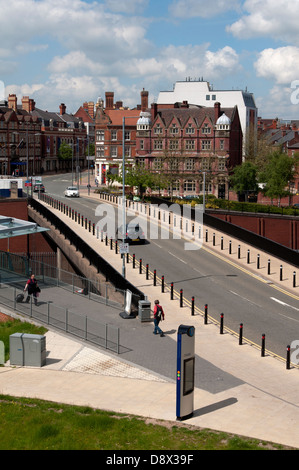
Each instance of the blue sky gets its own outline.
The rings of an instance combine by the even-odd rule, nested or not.
[[[266,118],[299,119],[299,100],[294,98],[299,78],[299,29],[297,25],[299,14],[299,0],[208,0],[124,0],[41,0],[0,0],[0,80],[4,85],[4,94],[17,93],[19,103],[24,95],[28,95],[35,100],[37,107],[58,112],[60,102],[65,102],[68,112],[75,112],[84,101],[95,101],[107,91],[114,91],[115,99],[123,101],[124,105],[132,107],[140,103],[140,91],[144,88],[149,91],[150,103],[156,100],[160,91],[172,89],[174,83],[179,80],[203,78],[213,84],[214,89],[246,89],[254,95],[260,116]]]

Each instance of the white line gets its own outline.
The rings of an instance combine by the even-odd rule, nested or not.
[[[297,311],[299,311],[299,308],[297,308],[282,301],[280,301],[280,300],[273,297],[270,297],[270,299],[284,306],[286,306],[293,309]]]
[[[184,260],[178,257],[169,251],[168,252],[168,253],[180,261],[185,264],[186,264],[188,263]]]

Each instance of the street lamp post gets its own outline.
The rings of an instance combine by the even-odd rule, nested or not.
[[[126,218],[125,196],[125,120],[128,119],[133,118],[138,120],[139,116],[126,116],[128,117],[123,117],[122,142],[122,186],[123,184],[122,193],[122,212],[123,234],[123,245],[125,244],[125,240]],[[123,253],[122,273],[122,275],[125,279],[126,275],[125,260],[125,255]]]

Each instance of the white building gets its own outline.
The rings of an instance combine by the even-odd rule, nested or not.
[[[158,105],[167,105],[187,101],[188,103],[205,107],[214,107],[215,102],[220,102],[223,108],[227,107],[231,108],[237,105],[243,134],[243,142],[245,143],[249,127],[256,129],[257,123],[258,110],[256,106],[253,94],[242,90],[214,90],[207,81],[193,81],[187,80],[185,81],[177,81],[174,86],[173,91],[160,91],[157,102]]]

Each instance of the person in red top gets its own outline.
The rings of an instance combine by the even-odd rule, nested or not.
[[[160,328],[159,325],[160,321],[164,320],[165,319],[165,315],[162,307],[159,302],[159,300],[155,300],[154,313],[154,323],[155,327],[153,333],[156,334],[160,334],[161,338],[165,336],[163,332]]]
[[[28,304],[30,300],[30,295],[33,295],[35,305],[37,305],[37,293],[39,290],[37,283],[37,281],[35,278],[34,274],[32,274],[30,278],[27,282],[24,289],[24,293],[26,290],[28,293],[28,295],[26,301]]]

